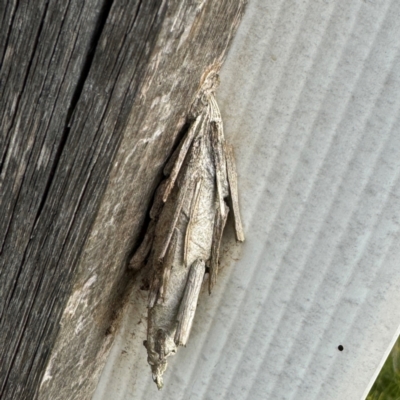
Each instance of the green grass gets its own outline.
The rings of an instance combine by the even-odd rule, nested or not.
[[[395,344],[375,382],[368,395],[366,400],[400,400],[400,337]]]

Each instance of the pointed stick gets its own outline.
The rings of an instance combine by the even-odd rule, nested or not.
[[[174,162],[172,169],[170,163],[167,164],[164,170],[166,172],[171,171],[166,183],[165,190],[163,195],[163,199],[164,203],[166,202],[172,189],[173,188],[178,175],[184,161],[187,153],[194,139],[197,129],[203,115],[199,115],[193,123],[190,128],[187,134],[183,140],[178,152],[174,158],[175,152],[170,162]]]
[[[177,229],[175,228],[171,241],[170,245],[167,252],[163,266],[163,271],[162,282],[160,286],[159,293],[158,302],[162,301],[163,302],[165,301],[165,297],[169,279],[170,275],[172,269],[176,250],[177,246],[178,235],[179,233]]]
[[[198,299],[205,272],[205,263],[201,260],[197,260],[191,265],[184,293],[180,306],[177,318],[178,324],[174,339],[175,343],[180,346],[185,346],[189,337],[196,309]]]
[[[219,204],[219,206],[223,215],[225,214],[225,205],[224,198],[228,196],[229,192],[228,187],[228,181],[226,167],[226,160],[224,152],[224,138],[222,122],[220,112],[214,96],[210,96],[210,103],[211,115],[210,120],[212,123],[212,144],[216,176],[217,189]]]
[[[195,192],[192,200],[190,212],[189,219],[186,230],[185,240],[184,251],[184,263],[186,267],[187,265],[188,255],[190,238],[195,215],[197,210],[199,201],[202,183],[202,179],[201,178],[196,182],[195,191]]]
[[[149,292],[148,303],[148,307],[149,309],[153,308],[157,301],[159,291],[160,283],[160,279],[158,274],[157,273],[153,273],[153,277],[150,288]]]
[[[235,224],[235,229],[237,241],[243,242],[245,239],[241,219],[240,213],[238,196],[237,175],[236,171],[234,155],[232,146],[226,143],[225,142],[225,147],[227,167],[228,177],[230,192],[232,203],[234,220]]]
[[[160,262],[164,258],[168,248],[179,218],[183,204],[185,200],[188,189],[191,183],[190,177],[186,177],[182,188],[180,189],[176,203],[176,207],[172,218],[170,227],[168,229],[166,237],[164,243],[162,244],[161,251],[157,258]]]
[[[228,206],[225,203],[226,212],[223,216],[219,207],[217,209],[214,226],[212,245],[211,252],[210,266],[209,289],[209,293],[211,294],[212,289],[216,282],[218,272],[219,264],[219,255],[220,247],[222,236],[226,222],[229,210]]]

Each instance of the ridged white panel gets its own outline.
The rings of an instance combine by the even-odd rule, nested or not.
[[[128,311],[95,395],[94,400],[162,399],[166,400],[231,399],[353,400],[363,398],[395,338],[400,322],[400,176],[400,2],[396,0],[251,0],[221,75],[221,85],[218,94],[227,136],[236,149],[242,211],[247,239],[243,245],[232,245],[231,232],[227,237],[219,281],[212,295],[202,294],[188,346],[171,359],[163,390],[158,392],[151,378],[142,341],[145,337],[145,292],[134,291]],[[337,345],[345,346],[341,353]]]

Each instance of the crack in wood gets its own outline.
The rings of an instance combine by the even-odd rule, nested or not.
[[[48,2],[46,2],[40,24],[34,42],[32,50],[30,59],[27,67],[25,75],[23,79],[22,89],[18,96],[17,96],[14,114],[12,119],[6,136],[9,137],[10,133],[14,126],[16,117],[17,116],[21,98],[26,87],[27,80],[31,69],[34,57],[39,41],[40,36],[43,28],[44,19],[45,19],[48,7]],[[4,241],[10,227],[15,208],[17,204],[20,191],[23,185],[21,185],[17,194],[13,209],[10,214],[10,217],[6,226],[3,237],[1,241],[0,249],[0,253],[3,251]],[[2,172],[3,163],[0,167],[0,177]],[[7,157],[5,152],[2,158]],[[10,148],[7,146],[7,150]]]
[[[100,10],[97,24],[94,30],[93,36],[89,45],[89,49],[84,61],[81,72],[71,99],[71,102],[67,112],[65,126],[63,133],[61,137],[59,146],[55,152],[55,160],[50,172],[49,176],[43,195],[42,199],[39,205],[37,213],[33,226],[35,226],[39,218],[48,195],[51,184],[54,178],[55,172],[59,163],[61,155],[66,143],[70,129],[70,124],[71,118],[82,93],[84,85],[88,76],[92,64],[96,49],[112,6],[114,0],[106,0]]]
[[[6,51],[8,47],[8,44],[12,27],[14,23],[14,19],[19,5],[19,0],[15,0],[15,6],[11,12],[10,15],[7,33],[5,36],[3,50],[0,63],[0,70],[1,68],[5,57]],[[1,27],[5,25],[5,20],[6,18],[4,16]],[[7,11],[8,5],[8,3],[7,2],[6,9]],[[5,10],[4,15],[6,15],[6,11]]]

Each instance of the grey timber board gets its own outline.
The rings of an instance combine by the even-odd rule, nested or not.
[[[206,72],[220,67],[244,9],[243,1],[77,1],[3,1],[0,6],[0,91],[0,339],[0,399],[83,399],[91,397],[118,324],[118,315],[134,277],[126,273],[126,262],[139,240],[152,194],[160,178],[161,170],[185,123],[188,110]]]

